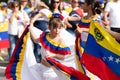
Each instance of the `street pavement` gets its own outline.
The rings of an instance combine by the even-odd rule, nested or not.
[[[0,55],[4,58],[4,61],[0,61],[0,80],[6,80],[5,76],[4,75],[5,70],[8,63],[8,55],[5,49],[5,53],[1,53]]]
[[[6,80],[5,76],[4,75],[5,67],[1,67],[0,65],[0,80]]]

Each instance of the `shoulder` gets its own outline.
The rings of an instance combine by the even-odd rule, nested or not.
[[[59,38],[59,43],[64,44],[64,40],[61,38]]]
[[[66,45],[63,39],[61,38],[59,38],[59,42],[58,40],[59,44],[59,46],[63,46],[61,47],[65,46],[66,46]]]

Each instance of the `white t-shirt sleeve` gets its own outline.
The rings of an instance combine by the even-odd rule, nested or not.
[[[105,7],[104,11],[110,12],[111,6],[111,2],[108,2]]]
[[[52,15],[52,12],[50,10],[46,9],[41,9],[40,12],[44,14],[47,18],[50,18],[48,17]]]
[[[0,22],[3,22],[5,19],[4,14],[3,16],[2,12],[0,12]]]

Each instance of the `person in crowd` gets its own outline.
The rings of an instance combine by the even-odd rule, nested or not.
[[[102,12],[102,10],[100,2],[98,1],[94,2],[96,1],[85,0],[85,2],[83,8],[84,12],[88,14],[87,15],[81,18],[80,23],[79,21],[77,29],[82,35],[82,42],[83,40],[85,44],[86,43],[89,30],[89,28],[91,21],[97,21],[101,23],[101,18],[99,18],[99,16]]]
[[[71,28],[71,25],[69,23],[66,19],[69,15],[64,9],[63,11],[63,2],[60,0],[51,0],[50,7],[51,12],[54,14],[55,13],[60,14],[64,17],[63,21],[64,25],[64,27],[70,26]]]
[[[0,25],[1,29],[3,29],[2,26],[5,27],[2,25],[8,24],[8,20],[10,16],[9,13],[10,15],[11,11],[8,7],[7,3],[5,2],[1,2],[0,5]],[[5,51],[4,50],[3,48],[7,48],[9,47],[4,47],[2,48],[0,48],[0,54],[3,53],[7,52]],[[3,60],[2,56],[0,56],[0,60],[2,60],[3,62],[4,58]],[[3,36],[8,36],[6,35],[5,35]],[[0,38],[1,40],[1,36]],[[1,34],[2,36],[2,33]],[[1,45],[1,44],[0,43],[0,45]],[[5,43],[5,45],[6,45],[6,44]]]
[[[113,30],[111,31],[119,32],[120,34],[120,23],[119,22],[120,18],[119,13],[120,15],[120,5],[119,7],[120,3],[120,0],[115,0],[108,2],[105,7],[104,12],[104,20],[107,27],[107,28]]]
[[[33,13],[33,17],[31,17],[31,23],[35,24],[34,25],[34,26],[43,31],[46,31],[48,28],[47,29],[48,25],[49,17],[48,19],[49,15],[53,14],[50,12],[52,11],[50,11],[48,6],[46,5],[45,4],[45,3],[41,1],[42,2],[38,2],[37,5],[37,6],[36,10],[37,8],[36,12]]]
[[[10,48],[8,50],[9,58],[10,58],[12,54],[15,47],[16,43],[18,39],[19,37],[20,39],[20,35],[21,36],[23,32],[25,27],[29,21],[29,18],[26,12],[22,11],[20,11],[19,3],[16,1],[14,1],[11,5],[11,7],[12,11],[10,15],[11,15],[9,19],[9,26],[8,30],[10,43]]]
[[[104,10],[104,19],[106,26],[106,28],[116,32],[120,33],[120,23],[119,22],[120,18],[119,13],[120,15],[120,8],[119,10],[120,6],[119,7],[120,3],[120,0],[113,0],[112,2],[108,2],[106,5],[105,9]],[[120,44],[120,41],[118,41],[119,42]]]
[[[71,4],[72,6],[72,10],[69,15],[70,16],[82,18],[84,15],[83,10],[79,3],[79,0],[72,0]],[[77,21],[69,21],[69,23],[73,26],[71,27],[67,27],[67,31],[70,32],[74,37],[75,35],[76,24],[80,21],[79,20]]]
[[[68,13],[63,10],[63,5],[61,0],[51,0],[50,9],[52,13],[59,13],[63,15],[65,17],[69,16],[68,15]]]

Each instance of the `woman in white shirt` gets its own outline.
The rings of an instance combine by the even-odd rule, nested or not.
[[[25,24],[29,22],[29,18],[27,14],[28,13],[23,12],[25,11],[20,11],[19,8],[19,3],[17,1],[13,1],[15,2],[11,3],[11,7],[12,11],[10,15],[11,15],[9,19],[9,26],[8,31],[9,35],[10,43],[9,55],[11,56],[11,55],[13,51],[18,38],[20,37],[23,32],[25,27],[27,24]]]

